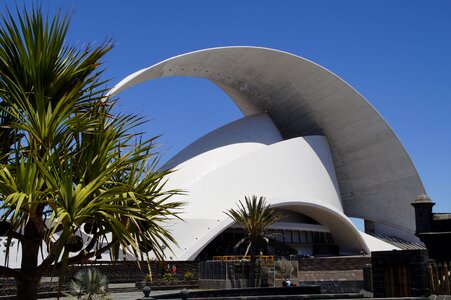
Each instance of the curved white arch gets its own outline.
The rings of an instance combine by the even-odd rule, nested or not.
[[[331,150],[345,214],[349,216],[361,218],[374,222],[374,229],[376,233],[393,235],[409,240],[417,240],[414,234],[414,212],[410,204],[416,195],[426,193],[414,166],[399,140],[384,120],[364,98],[349,85],[333,73],[310,61],[292,54],[272,49],[253,47],[225,47],[198,51],[176,56],[126,77],[111,90],[110,94],[116,94],[134,85],[157,78],[169,76],[189,76],[206,78],[212,81],[227,93],[246,116],[266,111],[282,135],[286,139],[301,136],[323,134],[327,137]]]
[[[315,203],[298,201],[291,199],[273,199],[271,202],[273,208],[281,208],[301,213],[310,217],[319,223],[327,227],[329,230],[336,244],[340,246],[340,253],[359,253],[362,249],[366,253],[370,253],[370,250],[360,234],[358,230],[348,217],[334,207],[324,203]]]
[[[358,253],[362,250],[369,254],[370,250],[353,223],[342,213],[336,209],[324,203],[320,204],[300,201],[293,201],[293,199],[283,198],[267,199],[268,203],[272,205],[273,208],[284,209],[301,213],[314,219],[329,228],[331,234],[335,241],[340,247],[340,252],[345,253]],[[228,217],[209,230],[208,234],[197,240],[190,248],[179,255],[177,259],[186,260],[194,260],[204,248],[218,236],[222,232],[234,224],[233,220]]]

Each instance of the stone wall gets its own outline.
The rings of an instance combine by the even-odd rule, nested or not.
[[[372,253],[372,265],[373,287],[374,297],[398,297],[427,296],[430,294],[429,287],[429,279],[427,271],[429,260],[427,250],[406,250],[402,251],[378,251]]]
[[[310,258],[303,258],[299,260],[299,271],[309,271],[332,270],[362,270],[366,264],[371,264],[371,256],[342,256],[344,257]]]
[[[96,262],[85,262],[87,263],[69,266],[65,276],[67,280],[71,279],[79,270],[90,267],[95,267],[101,272],[107,275],[110,283],[123,282],[134,282],[143,280],[148,271],[148,266],[147,262],[126,261],[110,262],[94,261]],[[188,271],[193,273],[195,280],[198,276],[198,263],[191,261],[171,261],[164,264],[152,261],[150,264],[152,272],[153,278],[156,279],[162,278],[164,273],[169,272],[168,267],[175,265],[177,269],[176,276],[177,279],[183,279],[183,274]],[[46,274],[47,277],[58,277],[61,273],[58,271],[51,271]]]
[[[301,286],[308,285],[316,285],[320,287],[321,294],[333,294],[356,293],[360,293],[364,289],[364,285],[363,281],[357,280],[359,281],[300,281]]]

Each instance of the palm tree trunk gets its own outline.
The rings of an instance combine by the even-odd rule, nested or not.
[[[252,244],[250,248],[250,266],[249,283],[249,287],[255,287],[255,278],[256,260],[256,249],[254,245],[256,243],[252,243]]]
[[[17,278],[16,277],[17,297],[16,299],[23,300],[28,300],[37,299],[40,279],[40,276],[31,276],[31,273],[30,276],[21,276]]]
[[[42,242],[39,238],[40,236],[36,227],[32,222],[28,222],[24,230],[24,238],[22,241],[22,254],[21,269],[17,278],[16,276],[17,295],[17,299],[24,299],[28,300],[37,299],[39,285],[42,274],[37,270],[38,262],[39,249]]]

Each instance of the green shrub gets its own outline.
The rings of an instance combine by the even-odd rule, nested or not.
[[[186,282],[187,281],[193,280],[194,274],[192,272],[188,271],[183,274],[183,278]]]
[[[145,281],[148,282],[152,282],[152,275],[150,274],[146,274],[144,278]]]
[[[73,280],[69,284],[70,294],[78,299],[88,300],[101,299],[112,299],[106,296],[106,291],[108,287],[108,283],[107,276],[101,273],[95,268],[88,268],[80,270],[75,276]]]
[[[165,273],[163,276],[163,280],[167,282],[170,281],[174,280],[174,275],[171,273]]]
[[[288,260],[284,258],[283,258],[280,260],[276,261],[275,265],[276,277],[277,278],[282,278],[287,279],[291,277],[293,277],[293,273],[295,270],[293,264],[293,262]]]

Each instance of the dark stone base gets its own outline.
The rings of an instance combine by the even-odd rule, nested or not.
[[[355,293],[360,293],[364,288],[364,281],[310,281],[308,282],[303,282],[299,283],[299,286],[308,285],[316,285],[320,287],[321,294],[332,294]]]
[[[260,288],[227,289],[212,290],[200,291],[190,291],[187,298],[210,298],[233,297],[260,296],[277,296],[304,295],[310,294],[311,295],[320,294],[320,287],[312,285],[311,286],[293,287],[282,287]],[[169,299],[174,298],[175,294],[166,294],[164,295],[153,296],[154,298],[159,299]]]
[[[382,251],[372,252],[372,266],[373,288],[374,297],[414,297],[429,296],[430,292],[429,287],[429,279],[427,271],[429,260],[427,250],[406,250],[402,251]]]
[[[439,262],[451,261],[451,232],[427,232],[425,233],[417,234],[421,241],[425,244],[429,254],[429,258]]]

